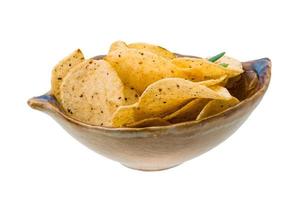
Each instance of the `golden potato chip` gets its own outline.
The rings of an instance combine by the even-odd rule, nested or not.
[[[139,47],[138,49],[130,48],[123,42],[118,41],[113,44],[108,54],[105,58],[116,70],[123,83],[129,87],[134,87],[140,95],[145,89],[145,88],[154,82],[164,78],[176,77],[194,81],[200,81],[212,79],[217,79],[226,76],[229,78],[239,74],[243,71],[239,71],[224,67],[218,64],[211,62],[206,59],[186,57],[181,57],[170,59],[158,54],[156,50],[149,51],[150,48],[155,49],[154,47],[145,47],[141,43],[131,45],[134,47]]]
[[[218,95],[223,97],[223,99],[231,99],[232,97],[232,96],[226,88],[218,85],[212,85],[214,86],[210,86],[209,88],[218,94]]]
[[[139,94],[143,92],[147,86],[156,81],[168,77],[181,77],[176,70],[176,66],[169,60],[163,57],[147,51],[127,48],[119,48],[115,50],[110,52],[105,58],[116,70],[123,83],[129,87],[134,87]]]
[[[239,71],[224,67],[218,64],[211,62],[206,59],[199,58],[185,57],[177,57],[179,58],[174,58],[172,61],[176,66],[181,68],[182,69],[182,73],[185,73],[186,78],[196,81],[201,81],[211,79],[216,79],[221,77],[225,75],[229,78],[239,75],[243,71],[239,70]]]
[[[84,56],[81,51],[80,49],[77,49],[58,63],[54,68],[52,71],[51,84],[51,92],[59,102],[61,101],[60,94],[60,86],[65,76],[66,76],[70,69],[71,69],[76,65],[84,60]]]
[[[72,69],[64,79],[61,88],[62,106],[67,113],[71,117],[88,124],[106,126],[111,126],[111,120],[113,112],[117,109],[117,107],[124,104],[124,88],[122,83],[114,69],[110,65],[109,63],[103,60],[87,60]]]
[[[224,85],[226,82],[226,80],[227,76],[225,75],[217,79],[211,79],[199,82],[199,84],[206,86],[220,85]]]
[[[240,72],[242,73],[243,71],[243,67],[241,62],[231,57],[227,56],[223,56],[214,63],[223,65],[223,67],[227,68],[227,69],[235,71]]]
[[[211,100],[203,109],[200,113],[197,118],[197,120],[201,120],[217,114],[222,112],[233,106],[234,106],[239,103],[239,100],[237,98],[233,97],[232,98],[225,100]]]
[[[124,86],[124,105],[130,105],[136,103],[138,101],[139,97],[138,93],[137,93],[133,87]]]
[[[178,110],[171,114],[164,117],[163,119],[167,120],[172,123],[179,123],[179,122],[195,120],[199,114],[200,112],[204,107],[210,100],[211,99],[194,99],[188,103]],[[198,83],[206,86],[210,86],[209,88],[213,90],[221,96],[222,96],[227,99],[231,99],[231,96],[227,89],[223,87],[216,85],[217,84],[218,84],[224,80],[226,76],[218,79],[213,79],[205,81],[199,82]]]
[[[132,105],[128,106],[122,106],[117,109],[113,116],[113,125],[117,127],[132,123],[141,120],[148,118],[157,117],[163,117],[177,110],[184,104],[188,101],[195,98],[218,99],[226,99],[228,98],[227,94],[223,96],[211,89],[198,83],[193,82],[179,78],[165,78],[154,83],[147,87],[141,96],[138,102]],[[221,91],[220,87],[217,89]]]
[[[163,119],[164,119],[172,123],[177,123],[187,121],[195,120],[203,108],[210,100],[211,99],[195,99],[191,101],[178,110],[171,114],[164,117]]]
[[[130,105],[120,106],[113,114],[112,119],[112,123],[113,127],[117,127],[126,126],[127,124],[131,124],[135,122],[140,121],[146,118],[147,118],[147,117],[143,118],[140,117],[139,119],[138,115],[139,113],[137,109],[138,105],[138,101],[137,103]],[[149,118],[151,118],[152,117],[148,117]]]
[[[170,125],[171,123],[161,118],[147,118],[149,119],[144,119],[140,121],[134,122],[130,124],[127,124],[126,127],[137,128],[148,127],[159,126],[163,126]]]
[[[144,43],[132,43],[128,45],[129,48],[133,48],[135,49],[148,51],[168,59],[172,59],[176,57],[175,54],[174,54],[166,49],[160,46]]]
[[[124,49],[128,48],[127,44],[125,42],[121,41],[116,41],[112,43],[110,47],[109,52],[112,52],[118,49],[121,49],[126,48]]]
[[[149,86],[140,97],[139,106],[143,110],[148,113],[155,112],[161,113],[161,112],[165,113],[171,108],[176,107],[187,100],[195,98],[223,99],[227,98],[220,95],[216,92],[205,86],[201,85],[201,83],[197,83],[186,80],[179,78],[167,78],[158,81]]]

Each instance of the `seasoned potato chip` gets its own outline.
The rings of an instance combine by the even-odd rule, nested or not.
[[[191,101],[178,110],[171,114],[164,117],[163,119],[164,119],[172,123],[177,123],[187,121],[195,120],[203,108],[210,100],[211,99],[195,99]]]
[[[130,124],[127,124],[126,127],[132,127],[137,128],[148,127],[159,126],[163,126],[170,125],[171,123],[161,118],[147,118],[149,119],[144,119],[140,121],[134,122]]]
[[[66,76],[70,69],[71,69],[76,65],[84,60],[84,56],[81,51],[80,49],[77,49],[58,63],[54,68],[52,71],[51,84],[51,92],[59,102],[61,101],[60,94],[60,86],[65,76]]]
[[[167,120],[172,123],[179,123],[179,122],[195,120],[200,112],[203,108],[210,100],[211,99],[195,99],[189,102],[181,108],[173,113],[164,117],[163,119]],[[198,82],[200,84],[206,86],[208,86],[215,91],[226,98],[230,98],[231,96],[229,92],[223,87],[218,86],[216,85],[221,83],[226,79],[226,75],[218,79],[214,79]]]
[[[138,93],[136,92],[134,88],[131,87],[131,88],[127,86],[124,86],[124,105],[130,105],[136,103],[138,101],[139,97]]]
[[[179,73],[176,70],[176,66],[169,60],[163,57],[147,51],[127,48],[119,48],[115,50],[110,52],[109,52],[105,59],[112,64],[112,65],[116,70],[125,85],[127,85],[130,87],[134,87],[139,94],[141,94],[147,86],[156,81],[168,77],[180,77]]]
[[[164,117],[163,119],[167,120],[172,123],[179,123],[179,122],[195,120],[199,114],[200,112],[206,105],[210,100],[211,99],[194,99],[188,103],[178,110],[171,114]],[[206,86],[210,86],[209,88],[213,90],[221,96],[222,96],[227,99],[231,99],[231,96],[227,89],[223,87],[217,85],[215,85],[220,83],[221,82],[226,78],[224,77],[219,78],[221,79],[213,79],[206,81],[198,82],[198,83]]]
[[[160,114],[162,110],[164,113],[171,108],[175,107],[185,101],[194,98],[204,98],[219,99],[223,99],[227,98],[220,95],[216,92],[198,83],[193,82],[179,78],[167,78],[158,81],[149,86],[144,92],[141,97],[139,103],[140,108],[148,113],[154,112],[154,113],[158,111]]]
[[[148,51],[168,59],[172,59],[176,57],[173,53],[164,48],[163,47],[154,45],[145,43],[132,43],[127,46],[130,48],[132,48],[142,50]]]
[[[232,96],[226,88],[221,86],[215,85],[211,86],[209,88],[218,94],[218,95],[223,97],[223,99],[231,99],[232,97]]]
[[[200,113],[197,118],[197,120],[201,120],[209,117],[222,112],[233,106],[234,106],[239,103],[239,100],[237,98],[233,97],[232,98],[225,100],[211,100],[203,109]]]
[[[197,83],[186,80],[179,78],[167,78],[158,81],[148,86],[141,96],[138,102],[132,105],[128,106],[122,106],[117,109],[113,116],[113,125],[117,127],[121,126],[141,120],[148,118],[157,117],[163,117],[177,110],[185,103],[190,100],[195,98],[218,99],[226,99],[228,98],[227,94],[224,96],[205,86],[201,85],[201,83]]]
[[[62,106],[67,113],[72,117],[83,122],[94,125],[111,126],[111,120],[113,112],[117,109],[117,107],[124,104],[124,88],[122,83],[114,69],[110,65],[109,63],[103,60],[87,60],[72,69],[64,79],[61,88]]]
[[[123,83],[129,87],[134,87],[139,95],[143,92],[147,86],[161,79],[175,77],[195,81],[200,81],[212,79],[216,79],[227,76],[224,82],[229,78],[239,74],[243,71],[239,70],[239,71],[224,67],[218,64],[211,62],[206,59],[186,57],[177,57],[173,59],[167,58],[161,52],[157,54],[157,47],[153,46],[147,46],[141,43],[133,44],[131,49],[129,44],[128,47],[124,42],[118,41],[113,44],[108,54],[105,58],[116,70]]]
[[[199,82],[199,84],[206,86],[211,86],[220,84],[218,85],[224,85],[226,82],[225,83],[227,76],[225,75],[217,79],[212,79]]]
[[[226,75],[228,78],[233,77],[243,72],[240,70],[238,71],[230,69],[232,68],[227,68],[215,63],[211,62],[206,59],[199,58],[183,57],[177,57],[179,58],[174,58],[172,61],[176,66],[181,68],[187,78],[191,80],[199,81],[211,79],[216,79]]]

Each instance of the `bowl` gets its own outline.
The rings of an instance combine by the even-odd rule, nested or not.
[[[232,83],[228,82],[229,91],[242,101],[238,104],[223,112],[202,121],[192,121],[157,127],[133,128],[111,128],[95,126],[86,124],[71,118],[61,109],[57,101],[49,92],[41,96],[31,98],[27,103],[33,108],[46,113],[59,123],[67,132],[77,140],[92,150],[106,157],[119,162],[127,167],[140,170],[151,171],[167,169],[173,167],[198,156],[212,149],[232,135],[245,121],[262,99],[269,85],[271,74],[271,60],[266,58],[256,60],[243,62],[244,73],[236,80]],[[101,58],[101,55],[94,58],[97,59]]]

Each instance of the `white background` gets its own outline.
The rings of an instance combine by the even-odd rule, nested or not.
[[[0,7],[0,108],[0,200],[17,199],[128,199],[132,200],[175,199],[252,199],[300,199],[300,136],[299,125],[300,101],[299,96],[300,66],[299,62],[300,32],[299,26],[300,12],[296,0],[274,1],[253,0],[249,1],[188,1],[116,1],[112,0],[102,1],[26,1],[0,0]],[[270,87],[264,99],[246,122],[233,136],[210,152],[170,170],[158,172],[142,172],[128,169],[89,150],[71,137],[55,122],[44,114],[30,109],[26,104],[27,99],[33,96],[42,94],[50,89],[50,73],[56,62],[77,48],[81,48],[87,57],[106,53],[111,42],[119,39],[129,42],[141,41],[158,44],[176,52],[193,55],[210,56],[225,50],[231,55],[244,61],[268,56],[273,62],[273,75]]]

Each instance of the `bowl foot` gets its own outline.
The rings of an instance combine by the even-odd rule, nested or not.
[[[161,171],[170,169],[180,165],[182,163],[175,165],[163,168],[152,168],[154,169],[148,168],[139,168],[131,166],[125,165],[127,164],[121,164],[124,166],[130,169],[142,171],[146,172]]]

